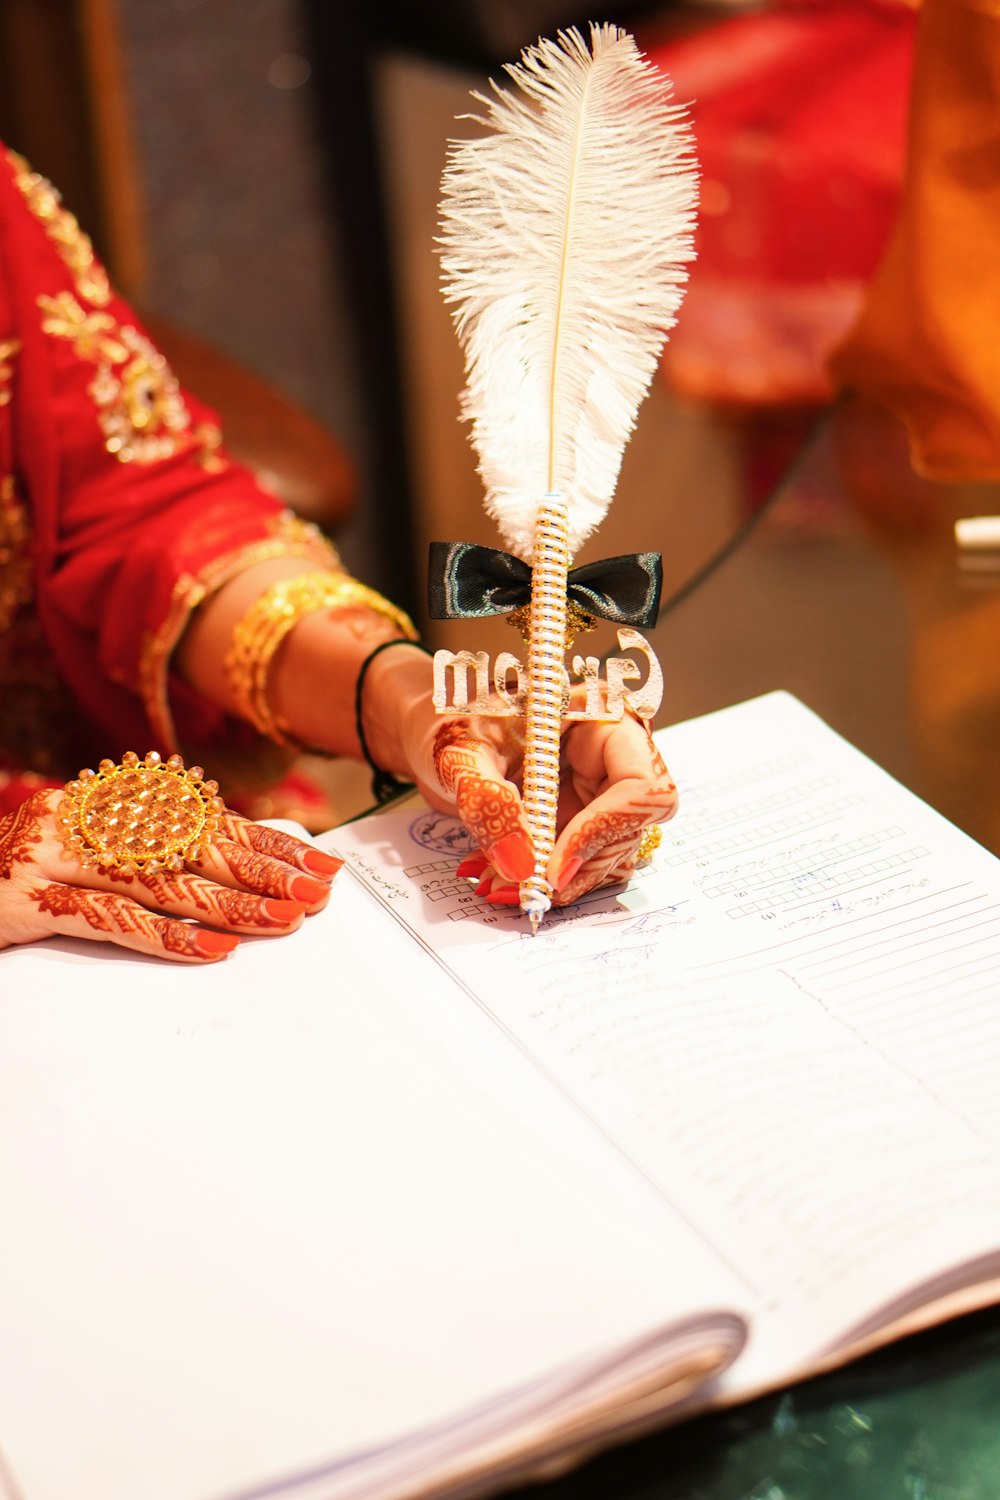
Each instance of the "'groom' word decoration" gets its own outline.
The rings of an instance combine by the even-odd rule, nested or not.
[[[577,632],[595,630],[598,617],[616,623],[619,648],[645,657],[645,674],[631,657],[610,657],[602,681],[600,658],[576,655],[562,670],[562,716],[571,720],[619,720],[626,709],[644,719],[653,719],[662,701],[663,681],[659,664],[647,640],[634,626],[652,626],[656,621],[662,584],[662,565],[659,553],[640,553],[614,557],[568,571],[566,649]],[[430,544],[429,613],[434,619],[481,618],[505,613],[516,626],[526,626],[531,597],[532,568],[509,553],[472,543]],[[434,657],[434,704],[439,713],[509,717],[524,715],[527,699],[527,668],[511,651],[497,654],[491,674],[488,652],[439,650]],[[571,672],[586,688],[583,708],[571,706]],[[639,681],[642,686],[634,690],[625,685]],[[469,676],[475,685],[470,695]]]

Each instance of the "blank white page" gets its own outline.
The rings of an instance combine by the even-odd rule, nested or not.
[[[327,909],[290,938],[243,943],[231,960],[205,968],[177,967],[89,944],[51,943],[0,954],[0,1449],[24,1500],[214,1500],[330,1472],[331,1495],[357,1455],[496,1402],[480,1421],[487,1434],[506,1431],[506,1400],[534,1386],[598,1374],[613,1352],[639,1339],[668,1357],[673,1320],[730,1303],[736,1291],[699,1242],[602,1140],[344,872]],[[734,1319],[709,1319],[702,1346],[735,1350],[741,1337]]]

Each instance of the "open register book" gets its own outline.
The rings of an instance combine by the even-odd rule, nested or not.
[[[919,1324],[995,1297],[1000,1257],[1000,865],[782,693],[667,730],[661,742],[682,787],[682,809],[651,866],[628,889],[599,894],[528,935],[522,916],[483,908],[454,873],[463,838],[455,824],[412,803],[333,832],[323,841],[348,859],[329,910],[289,941],[245,943],[226,965],[185,971],[64,942],[0,955],[0,1466],[20,1500],[347,1500],[495,1490],[654,1423],[794,1380]]]

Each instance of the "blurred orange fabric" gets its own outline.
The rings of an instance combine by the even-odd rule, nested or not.
[[[927,0],[919,18],[904,194],[890,247],[872,285],[860,319],[831,366],[837,382],[893,410],[908,426],[913,464],[926,477],[945,480],[994,480],[1000,477],[1000,0]]]

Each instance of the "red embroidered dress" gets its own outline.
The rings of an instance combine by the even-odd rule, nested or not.
[[[186,746],[202,747],[226,734],[230,764],[234,737],[255,754],[250,735],[182,684],[168,680],[170,655],[194,609],[210,590],[254,561],[280,554],[303,556],[315,567],[336,557],[317,529],[292,517],[224,452],[214,415],[181,388],[129,308],[112,290],[89,242],[52,187],[14,153],[0,150],[0,813],[27,789],[14,774],[30,770],[59,782],[96,758],[155,747],[162,752],[176,749],[175,715]]]

